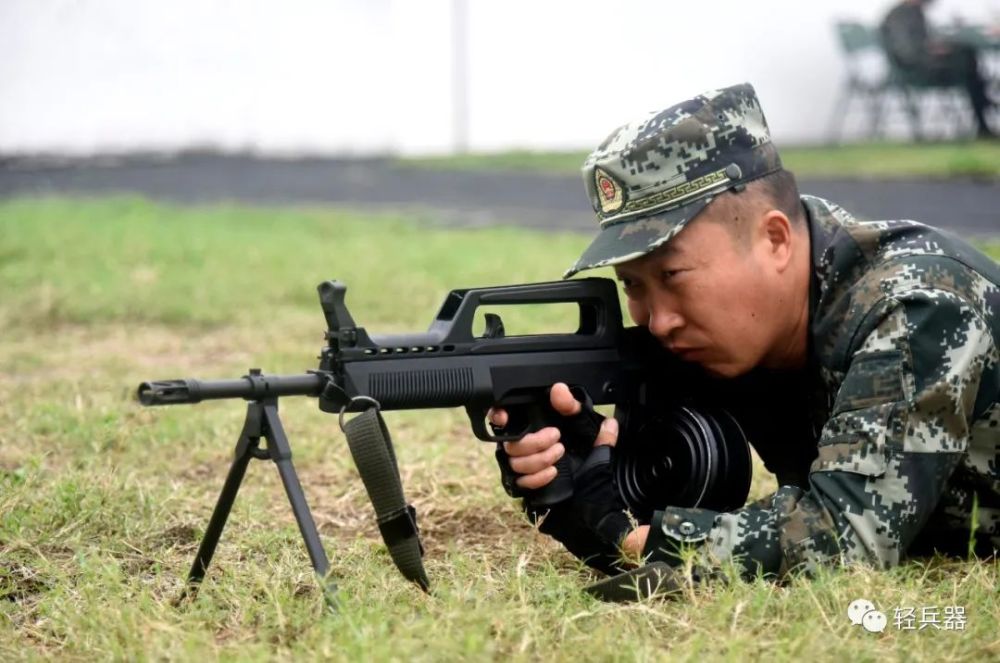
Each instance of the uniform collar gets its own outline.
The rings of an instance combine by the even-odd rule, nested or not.
[[[815,196],[803,195],[800,199],[805,209],[810,239],[811,267],[809,310],[809,352],[811,361],[826,364],[822,360],[832,350],[829,346],[833,320],[826,313],[836,308],[834,301],[843,291],[838,282],[853,273],[852,267],[858,263],[857,251],[846,250],[854,244],[836,241],[844,231],[844,224],[854,222],[854,217],[841,207],[827,200]]]

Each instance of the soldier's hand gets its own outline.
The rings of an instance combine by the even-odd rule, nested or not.
[[[520,475],[516,480],[517,486],[523,489],[531,490],[543,487],[552,481],[557,475],[555,464],[566,452],[559,429],[554,427],[547,427],[528,434],[514,442],[504,442],[503,447],[508,456],[511,470]],[[573,416],[581,411],[582,405],[571,393],[567,385],[563,383],[557,383],[550,389],[550,403],[553,409],[562,416]],[[503,409],[498,408],[490,410],[489,419],[494,426],[504,427],[508,420],[508,414]]]

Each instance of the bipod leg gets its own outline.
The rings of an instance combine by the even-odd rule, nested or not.
[[[203,579],[213,556],[250,461],[254,456],[254,451],[258,451],[258,445],[262,432],[263,408],[261,403],[249,403],[243,429],[235,449],[233,461],[188,576],[187,587],[178,600],[184,600],[187,596],[196,594],[198,586]]]
[[[329,562],[321,541],[319,533],[292,462],[290,445],[278,415],[277,399],[267,399],[263,405],[263,434],[267,441],[268,455],[276,464],[300,532],[325,599],[331,608],[336,608],[336,585],[326,578],[329,568]]]
[[[336,585],[326,581],[329,563],[316,526],[291,460],[291,450],[277,411],[277,397],[249,403],[243,429],[236,446],[233,462],[188,576],[188,584],[179,601],[196,594],[198,586],[203,579],[213,556],[251,459],[273,460],[277,467],[296,520],[326,601],[330,607],[336,608]],[[261,437],[266,440],[266,450],[260,447]]]

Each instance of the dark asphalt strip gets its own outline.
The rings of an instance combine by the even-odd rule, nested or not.
[[[450,225],[473,227],[498,224],[516,224],[539,229],[593,231],[596,225],[578,177],[512,172],[448,171],[400,165],[390,159],[265,159],[246,156],[196,154],[167,159],[132,157],[59,163],[17,158],[0,159],[0,197],[64,194],[99,195],[117,193],[141,194],[155,200],[184,203],[202,203],[226,201],[273,205],[294,204],[334,204],[370,209],[416,210],[419,215]],[[973,236],[1000,236],[1000,182],[989,180],[882,180],[808,179],[800,181],[801,191],[833,200],[857,215],[871,219],[913,219]]]

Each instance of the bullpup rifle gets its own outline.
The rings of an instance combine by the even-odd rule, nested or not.
[[[208,381],[193,379],[159,380],[140,383],[137,396],[143,405],[188,404],[217,399],[243,399],[250,401],[233,462],[187,580],[192,589],[203,579],[251,458],[275,461],[316,574],[325,580],[329,564],[291,459],[291,447],[278,415],[278,398],[285,396],[317,397],[320,410],[337,415],[376,512],[379,529],[400,572],[424,589],[428,588],[414,510],[405,501],[388,430],[380,413],[393,410],[465,407],[475,437],[486,442],[501,443],[564,421],[549,405],[549,387],[561,381],[595,405],[614,405],[621,432],[615,456],[614,477],[622,498],[639,520],[667,504],[729,510],[743,505],[749,491],[750,453],[741,426],[727,411],[696,402],[713,387],[689,367],[672,358],[643,327],[624,328],[615,283],[609,279],[589,278],[566,281],[454,290],[449,293],[426,333],[373,335],[357,325],[346,306],[346,285],[336,281],[322,282],[317,288],[327,327],[317,369],[296,375],[266,375],[255,368],[239,379]],[[500,314],[484,314],[485,329],[477,334],[472,330],[481,306],[576,304],[578,313],[575,332],[508,336]],[[557,505],[573,495],[569,452],[559,462],[556,480],[531,495],[534,507]],[[508,420],[503,429],[487,425],[488,411],[496,405],[507,410]]]

